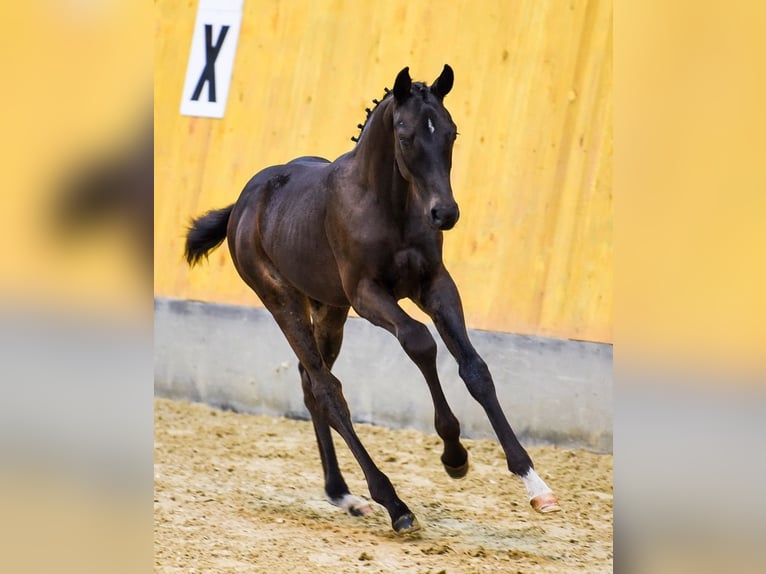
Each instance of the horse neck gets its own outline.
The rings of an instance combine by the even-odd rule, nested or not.
[[[392,207],[398,211],[405,210],[409,185],[401,175],[396,165],[394,148],[393,113],[392,98],[387,98],[376,107],[366,124],[361,137],[354,151],[353,156],[354,167],[363,185],[372,192],[379,194],[381,198],[390,198]]]

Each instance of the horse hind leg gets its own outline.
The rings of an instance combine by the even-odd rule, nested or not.
[[[330,503],[341,508],[351,515],[356,516],[365,516],[372,513],[372,509],[368,501],[360,497],[351,494],[339,467],[329,425],[321,414],[311,389],[311,381],[304,367],[299,365],[304,395],[304,401],[310,413],[316,437],[325,480],[325,496]]]
[[[346,401],[342,394],[340,381],[332,374],[323,359],[315,341],[308,311],[308,299],[284,280],[275,268],[270,266],[253,273],[245,271],[244,275],[257,287],[256,292],[274,317],[299,361],[307,372],[311,390],[320,416],[343,438],[362,469],[372,498],[387,509],[394,531],[401,533],[413,532],[419,528],[417,521],[408,507],[398,496],[388,477],[377,467],[355,432]],[[256,265],[265,266],[267,260],[258,258]]]
[[[419,527],[414,516],[405,503],[398,497],[392,484],[388,478],[375,464],[354,430],[347,404],[341,392],[341,384],[323,362],[313,341],[313,349],[306,342],[295,338],[297,332],[291,330],[287,322],[281,321],[280,325],[286,334],[308,375],[312,393],[316,402],[320,416],[343,438],[360,465],[367,481],[370,494],[374,500],[386,508],[391,519],[392,526],[396,532],[411,532]]]
[[[372,513],[372,508],[367,500],[351,494],[339,467],[329,425],[321,414],[311,388],[311,381],[305,368],[299,363],[299,368],[306,406],[311,414],[324,474],[325,484],[325,495],[330,503],[341,508],[352,516],[365,516]],[[342,342],[343,329],[348,313],[348,308],[339,308],[323,306],[312,300],[311,305],[314,338],[327,368],[331,369],[339,353]]]

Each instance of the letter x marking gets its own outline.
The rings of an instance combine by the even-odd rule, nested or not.
[[[212,36],[212,25],[205,24],[205,34],[206,64],[198,81],[192,96],[192,100],[198,101],[204,85],[207,81],[208,87],[208,102],[216,102],[215,73],[215,69],[214,65],[230,26],[223,26],[214,46]]]

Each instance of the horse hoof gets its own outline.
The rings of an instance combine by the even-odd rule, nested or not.
[[[444,463],[443,464],[445,470],[450,477],[454,479],[459,479],[465,477],[469,469],[469,463],[467,457],[465,463],[457,467],[452,467]]]
[[[400,534],[409,534],[417,531],[421,528],[419,523],[414,515],[410,513],[406,513],[393,522],[392,524],[395,531]]]
[[[530,503],[533,509],[541,513],[548,513],[561,511],[561,508],[558,502],[557,498],[553,492],[547,492],[531,499]]]

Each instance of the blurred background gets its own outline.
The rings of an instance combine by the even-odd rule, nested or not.
[[[97,0],[45,0],[38,2],[3,3],[0,12],[3,28],[0,50],[4,78],[0,92],[1,157],[0,188],[2,192],[0,298],[0,567],[5,572],[137,571],[151,568],[152,538],[152,215],[153,160],[152,61],[153,4],[147,1]]]
[[[766,566],[761,550],[766,495],[760,485],[766,467],[761,451],[766,429],[766,297],[766,194],[766,166],[763,162],[766,78],[761,72],[766,12],[761,4],[709,1],[695,2],[615,2],[615,161],[614,165],[615,267],[615,571],[670,572],[763,572]]]

